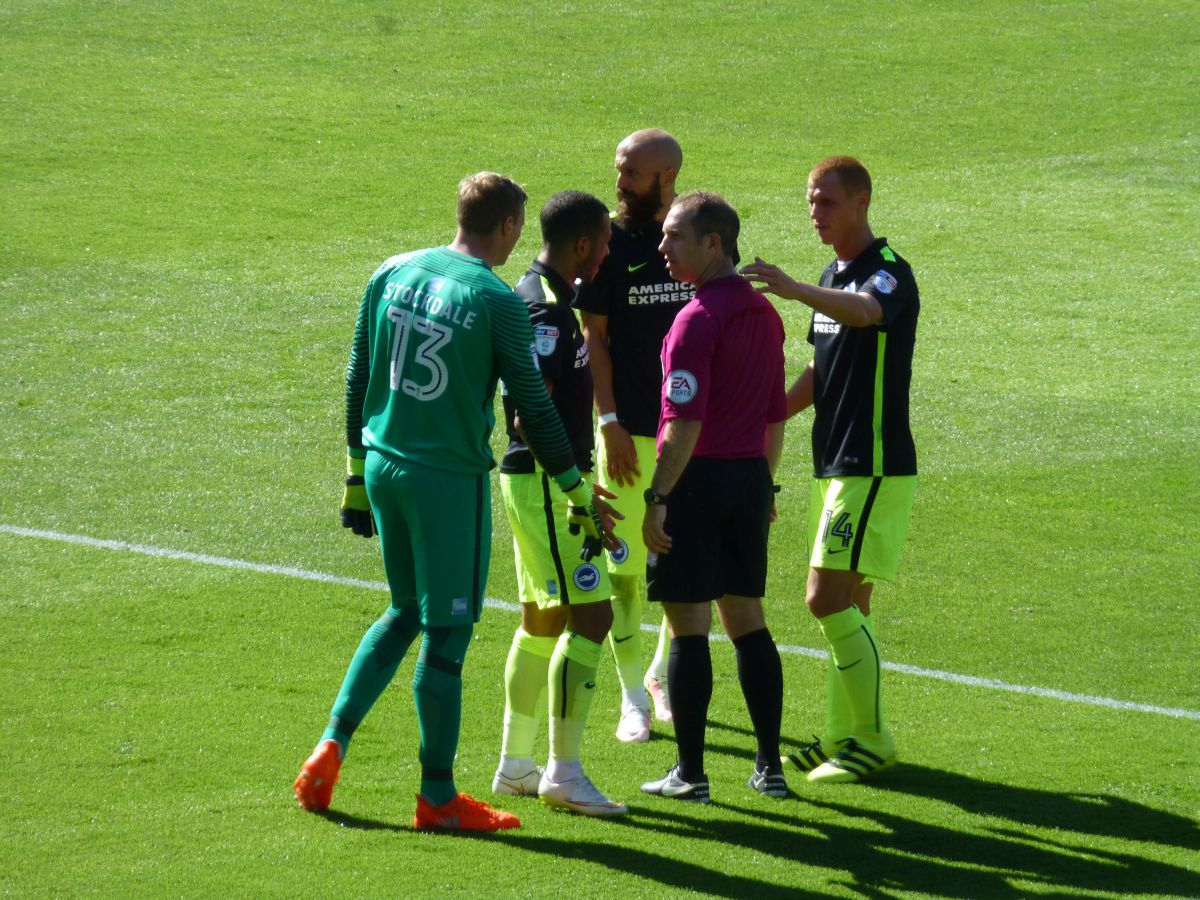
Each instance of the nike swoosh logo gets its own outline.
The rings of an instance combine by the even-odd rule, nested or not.
[[[634,273],[648,265],[648,262],[644,262],[636,265],[631,265],[627,267],[628,273]]]
[[[845,666],[837,665],[836,667],[839,671],[843,671],[853,667],[860,663],[862,660],[861,658],[850,664]]]
[[[619,637],[613,636],[614,643],[621,643],[631,639],[633,637],[633,633],[624,637]]]
[[[826,553],[831,555],[846,552],[848,548],[832,549],[826,548]]]

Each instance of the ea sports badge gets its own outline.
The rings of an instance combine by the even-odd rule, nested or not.
[[[609,556],[613,563],[620,564],[626,561],[629,557],[629,546],[624,539],[618,537],[619,546],[615,551],[609,550]]]
[[[600,572],[596,565],[590,562],[584,562],[575,569],[573,575],[573,580],[576,586],[582,591],[589,592],[596,589],[600,582]]]
[[[690,402],[696,394],[698,386],[698,380],[690,371],[678,369],[669,373],[667,377],[667,397],[672,403],[683,404]]]
[[[539,325],[534,328],[535,346],[538,354],[542,356],[549,356],[554,353],[560,333],[560,331],[557,327],[550,325]]]

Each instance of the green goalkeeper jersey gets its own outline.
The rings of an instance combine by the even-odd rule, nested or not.
[[[346,398],[347,442],[354,456],[369,449],[436,468],[465,473],[485,473],[495,465],[489,441],[495,423],[494,394],[500,377],[522,413],[522,427],[537,458],[564,488],[579,480],[570,444],[533,360],[533,333],[525,304],[479,259],[443,247],[397,255],[384,262],[370,280],[360,304],[347,373]]]

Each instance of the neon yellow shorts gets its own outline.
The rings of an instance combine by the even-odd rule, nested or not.
[[[562,605],[580,605],[608,600],[612,593],[608,573],[599,558],[586,562],[580,558],[583,536],[569,534],[567,497],[542,471],[535,474],[500,474],[500,484],[504,505],[512,530],[520,603],[536,603],[540,609]]]
[[[917,476],[853,477],[816,479],[812,483],[809,518],[810,562],[811,567],[858,572],[870,581],[895,579],[911,513],[917,490]]]
[[[631,436],[637,453],[639,476],[635,484],[622,486],[610,481],[607,475],[604,436],[597,430],[596,439],[596,460],[595,481],[619,496],[614,500],[607,501],[626,517],[616,523],[615,533],[621,544],[619,551],[607,553],[608,573],[615,576],[635,575],[645,577],[647,554],[641,531],[645,511],[644,492],[650,486],[656,463],[656,438],[636,435]]]

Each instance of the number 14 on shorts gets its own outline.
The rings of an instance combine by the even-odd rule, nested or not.
[[[842,511],[834,521],[832,510],[826,510],[823,515],[821,529],[821,542],[827,546],[827,552],[836,553],[849,548],[854,536],[854,527],[850,520],[850,514]],[[830,537],[841,538],[841,549],[829,549]]]

